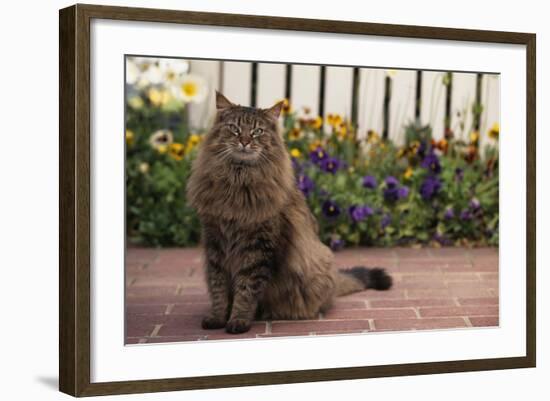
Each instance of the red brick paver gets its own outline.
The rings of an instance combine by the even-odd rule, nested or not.
[[[394,287],[388,291],[365,291],[337,299],[332,309],[320,315],[318,319],[305,321],[255,321],[250,332],[237,335],[226,334],[223,330],[203,330],[200,324],[202,317],[209,309],[209,301],[205,283],[201,250],[197,248],[175,249],[128,248],[126,262],[126,344],[133,344],[249,338],[357,333],[385,331],[423,330],[499,326],[498,250],[494,248],[465,249],[461,248],[422,249],[404,248],[366,248],[346,249],[335,254],[335,263],[339,268],[360,265],[385,267],[394,279]]]

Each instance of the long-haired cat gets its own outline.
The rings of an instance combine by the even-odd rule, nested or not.
[[[277,124],[283,103],[278,103],[267,110],[234,105],[220,93],[216,93],[217,114],[212,128],[205,138],[197,155],[187,187],[188,200],[198,213],[202,227],[207,273],[207,280],[211,301],[211,312],[203,318],[202,326],[206,329],[225,328],[228,333],[241,333],[249,330],[253,319],[313,319],[330,307],[335,297],[370,288],[382,290],[390,288],[393,279],[382,269],[359,267],[339,271],[332,266],[333,256],[331,250],[318,239],[316,221],[310,212],[303,195],[296,185],[290,158]]]

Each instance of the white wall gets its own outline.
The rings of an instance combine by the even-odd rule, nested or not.
[[[57,193],[58,189],[57,96],[57,8],[69,5],[71,1],[53,0],[46,2],[28,1],[5,2],[1,13],[2,61],[0,71],[2,77],[0,170],[2,189],[0,200],[0,233],[2,275],[0,297],[2,307],[0,349],[3,379],[1,389],[4,399],[58,400],[69,399],[54,390],[57,373]],[[368,4],[350,0],[310,4],[283,0],[268,2],[237,0],[226,2],[210,0],[160,0],[153,2],[135,0],[101,1],[97,3],[198,10],[320,18],[517,31],[536,31],[538,35],[538,139],[539,169],[538,214],[538,260],[539,360],[537,369],[454,374],[321,383],[129,396],[105,397],[100,400],[253,400],[274,401],[298,399],[332,400],[343,399],[450,401],[459,400],[544,400],[548,398],[548,378],[550,374],[550,350],[548,345],[550,296],[544,286],[549,281],[550,249],[545,245],[550,218],[549,204],[550,194],[544,172],[550,170],[550,159],[544,154],[550,147],[550,126],[546,111],[550,108],[550,84],[547,72],[550,68],[550,30],[543,2],[528,0],[508,4],[496,1],[467,0],[443,6],[440,1],[416,1],[398,0]]]

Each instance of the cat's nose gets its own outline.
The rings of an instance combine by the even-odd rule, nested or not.
[[[241,145],[245,148],[249,147],[249,146],[251,142],[251,138],[243,137],[242,136],[239,140]]]

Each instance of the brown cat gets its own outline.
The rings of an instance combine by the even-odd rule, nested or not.
[[[339,271],[332,266],[333,252],[318,239],[316,222],[309,209],[301,192],[296,186],[290,159],[283,138],[278,129],[278,119],[283,103],[279,103],[268,109],[258,109],[234,105],[218,92],[216,98],[217,113],[213,127],[202,143],[187,186],[188,201],[197,211],[201,221],[206,255],[207,279],[211,302],[211,312],[203,319],[202,326],[206,329],[225,328],[228,333],[241,333],[249,330],[253,319],[313,319],[330,306],[335,297],[370,288],[382,290],[390,287],[393,279],[382,269],[360,267]]]

